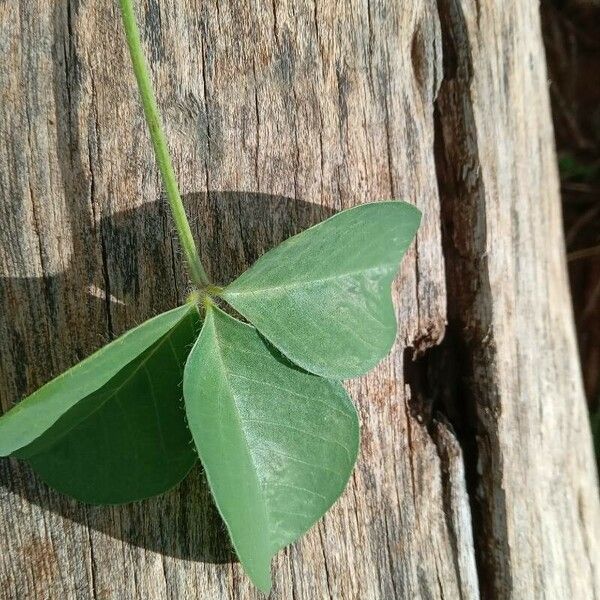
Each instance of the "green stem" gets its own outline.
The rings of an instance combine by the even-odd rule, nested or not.
[[[208,277],[200,259],[180,195],[177,182],[163,129],[159,110],[141,44],[139,29],[137,24],[132,0],[120,0],[122,18],[133,67],[157,161],[162,177],[176,227],[189,269],[191,277],[195,285],[202,289],[210,285]]]

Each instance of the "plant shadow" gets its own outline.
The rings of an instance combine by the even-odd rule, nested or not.
[[[0,402],[4,410],[36,388],[96,349],[105,341],[158,312],[182,302],[189,290],[166,202],[149,202],[135,209],[104,217],[96,224],[74,211],[72,222],[73,254],[65,271],[47,277],[0,277],[0,334],[6,355],[2,357],[0,369]],[[168,556],[206,562],[221,563],[235,560],[224,525],[212,500],[202,469],[198,465],[177,488],[159,497],[123,506],[87,506],[54,492],[35,476],[26,463],[12,459],[0,459],[0,496],[17,505],[23,500],[38,507],[52,519],[58,516],[83,525],[106,536]],[[201,256],[214,283],[224,284],[234,279],[266,251],[284,240],[332,215],[331,209],[281,196],[235,191],[186,194],[184,200],[196,237],[201,240]],[[101,253],[89,251],[94,244],[102,247]]]

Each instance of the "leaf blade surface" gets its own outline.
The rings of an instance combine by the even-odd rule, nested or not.
[[[98,392],[80,402],[33,443],[18,452],[17,456],[26,460],[43,480],[58,491],[90,504],[119,504],[137,501],[165,492],[180,482],[188,473],[197,460],[183,410],[181,385],[185,360],[197,334],[198,317],[191,311],[186,317],[131,363]]]
[[[270,588],[270,560],[276,552],[302,535],[325,513],[342,492],[352,471],[357,454],[359,434],[356,412],[342,386],[298,369],[265,342],[254,328],[232,318],[216,308],[210,308],[201,333],[187,361],[184,377],[184,394],[188,421],[216,503],[226,524],[236,552],[249,575],[257,586],[264,591]]]
[[[413,239],[420,222],[420,210],[405,202],[377,202],[363,205],[344,211],[293,237],[266,253],[250,268],[223,290],[222,296],[232,307],[247,319],[275,346],[292,361],[308,371],[333,379],[344,379],[364,374],[387,355],[395,339],[396,323],[390,288],[404,254]]]

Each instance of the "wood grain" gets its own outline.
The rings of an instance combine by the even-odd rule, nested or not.
[[[148,0],[138,7],[175,165],[205,264],[216,282],[225,284],[269,247],[340,209],[376,199],[403,198],[424,210],[424,223],[394,288],[400,329],[394,353],[370,375],[347,384],[360,412],[363,437],[358,467],[343,497],[313,531],[274,560],[274,599],[321,599],[593,597],[600,594],[598,493],[570,315],[543,55],[536,7],[519,1],[485,3],[463,0],[275,2]],[[142,117],[120,27],[117,4],[111,0],[22,1],[0,4],[0,201],[0,399],[3,410],[125,329],[181,301],[189,290]],[[106,599],[259,598],[232,557],[199,469],[176,490],[160,498],[127,507],[84,507],[51,491],[17,461],[0,461],[0,599]],[[453,375],[453,389],[439,375]]]
[[[450,324],[457,330],[463,361],[464,392],[472,404],[472,426],[475,434],[473,491],[482,594],[486,597],[596,598],[600,595],[597,485],[568,292],[554,144],[536,5],[521,2],[475,5],[465,1],[444,0],[440,4],[448,65],[437,103],[440,138],[440,167],[445,230]]]

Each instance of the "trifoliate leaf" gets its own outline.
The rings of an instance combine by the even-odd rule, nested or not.
[[[184,376],[184,395],[188,422],[218,508],[227,526],[236,553],[253,582],[265,592],[270,588],[270,560],[276,552],[302,535],[327,511],[344,489],[356,460],[359,436],[357,414],[342,385],[299,370],[264,341],[254,328],[227,315],[214,306],[210,306],[200,335],[187,360]]]
[[[271,343],[296,364],[309,371],[333,379],[351,378],[365,373],[385,357],[390,350],[396,336],[396,322],[390,288],[402,257],[414,237],[420,222],[420,211],[414,206],[401,202],[379,202],[359,206],[342,212],[291,238],[262,256],[253,266],[227,287],[221,295],[234,308],[254,325]]]
[[[3,454],[13,454],[28,461],[44,480],[60,491],[84,501],[97,504],[129,502],[164,492],[182,479],[194,464],[196,457],[185,421],[181,385],[184,362],[198,332],[198,310],[192,305],[186,305],[158,316],[138,326],[41,388],[0,418],[0,447]]]

